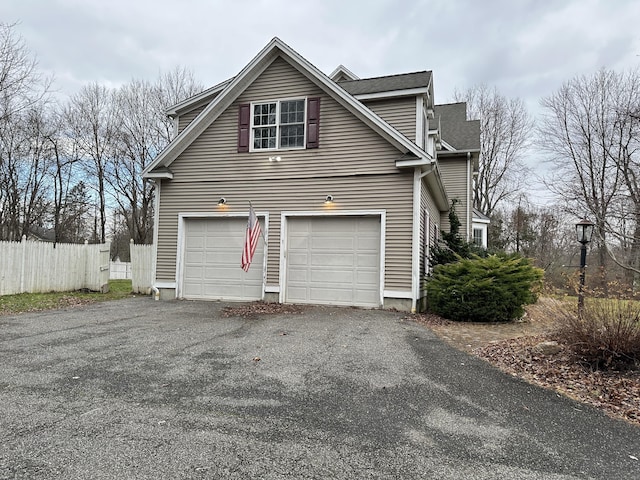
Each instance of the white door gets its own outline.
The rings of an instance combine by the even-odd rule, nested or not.
[[[380,306],[380,233],[381,224],[379,216],[356,217],[352,216],[328,216],[326,217],[289,217],[287,225],[286,275],[285,302],[319,304],[376,307]]]
[[[260,239],[249,271],[245,273],[241,267],[241,259],[248,219],[242,217],[224,218],[194,218],[185,220],[185,239],[183,271],[182,297],[190,299],[249,301],[262,299],[263,287],[263,274],[264,240]]]

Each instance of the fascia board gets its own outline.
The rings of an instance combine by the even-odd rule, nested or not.
[[[431,192],[436,192],[434,196],[438,209],[442,212],[448,211],[450,203],[444,185],[438,165],[434,162],[432,171],[428,174],[427,174],[425,179],[430,188]]]
[[[148,172],[144,173],[143,171],[143,178],[148,179],[173,179],[173,173],[171,172]]]
[[[481,150],[477,149],[473,149],[455,150],[455,149],[452,151],[440,151],[438,152],[438,156],[442,156],[446,157],[453,156],[458,156],[465,155],[468,153],[473,155],[474,154],[479,154]],[[444,146],[444,141],[443,144]]]
[[[371,93],[367,94],[359,94],[353,95],[356,99],[361,100],[369,100],[391,98],[407,96],[412,96],[428,94],[429,92],[428,87],[421,87],[419,88],[409,89],[388,91]]]
[[[413,167],[422,166],[426,166],[430,165],[434,163],[432,159],[418,158],[406,160],[396,160],[396,167],[401,168]]]

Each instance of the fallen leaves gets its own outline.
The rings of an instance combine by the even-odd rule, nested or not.
[[[522,378],[537,385],[557,391],[577,400],[601,409],[611,416],[624,419],[640,426],[640,372],[631,370],[627,371],[607,371],[593,370],[583,365],[565,348],[561,348],[557,353],[545,355],[539,353],[539,345],[549,339],[543,336],[524,336],[493,343],[474,350],[473,353],[508,373]]]
[[[293,314],[303,314],[306,310],[303,306],[297,305],[275,303],[259,302],[252,302],[254,303],[243,304],[235,306],[226,307],[222,309],[222,317],[241,317],[245,318],[256,317],[262,315]]]

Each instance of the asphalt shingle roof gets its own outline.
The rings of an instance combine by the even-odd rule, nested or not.
[[[458,150],[467,150],[480,149],[480,120],[467,120],[466,109],[466,103],[460,103],[435,105],[434,110],[435,118],[431,121],[440,122],[442,140]]]
[[[357,95],[420,88],[426,88],[431,84],[432,71],[417,72],[379,77],[337,82],[339,85],[352,95]]]

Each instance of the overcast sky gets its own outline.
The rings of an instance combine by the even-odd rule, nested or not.
[[[275,35],[328,75],[341,63],[361,78],[423,70],[433,70],[436,103],[451,102],[454,90],[482,83],[497,87],[503,95],[522,98],[535,115],[540,98],[556,91],[562,83],[578,75],[588,75],[603,67],[620,70],[640,67],[640,1],[633,0],[191,0],[1,0],[0,23],[20,22],[16,29],[38,60],[41,69],[55,76],[55,86],[63,95],[72,94],[91,81],[116,87],[134,78],[154,80],[159,73],[180,66],[189,68],[206,88],[237,74]]]
[[[41,68],[55,75],[57,87],[64,93],[72,93],[91,81],[116,86],[135,78],[155,79],[157,73],[180,65],[191,69],[206,88],[236,74],[276,35],[327,74],[341,63],[361,77],[425,70],[433,70],[437,103],[451,101],[453,90],[481,83],[495,85],[504,95],[521,97],[534,107],[540,97],[554,92],[562,82],[580,74],[589,74],[600,68],[622,69],[640,66],[640,1],[632,0],[308,0],[3,0],[0,10],[0,21],[7,23],[20,22],[16,30],[37,57]]]

